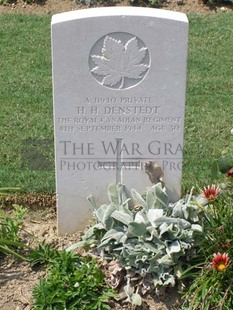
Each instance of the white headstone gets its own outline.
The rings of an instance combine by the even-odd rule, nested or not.
[[[164,179],[171,202],[179,199],[181,182],[184,115],[186,76],[188,22],[185,14],[161,10],[145,8],[117,7],[112,8],[108,7],[75,11],[54,15],[52,19],[52,50],[56,166],[56,180],[59,234],[71,233],[83,228],[90,218],[90,206],[87,200],[88,195],[93,194],[99,204],[107,202],[107,190],[109,183],[122,182],[129,188],[134,188],[140,192],[152,185],[145,171],[145,163],[149,161],[158,162],[164,173]]]

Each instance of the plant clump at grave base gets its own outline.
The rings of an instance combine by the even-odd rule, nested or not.
[[[132,197],[129,198],[126,188],[123,184],[111,184],[108,190],[108,194],[110,201],[110,205],[102,205],[98,209],[92,195],[89,200],[95,208],[94,214],[96,219],[96,224],[89,228],[83,236],[82,241],[66,249],[69,251],[79,246],[89,249],[95,249],[97,254],[102,256],[112,266],[110,283],[113,287],[117,287],[124,292],[124,294],[128,301],[136,305],[141,305],[142,301],[141,296],[154,289],[163,286],[174,286],[184,270],[189,266],[191,260],[196,254],[196,246],[198,245],[203,234],[202,227],[199,223],[202,217],[202,211],[191,199],[191,195],[181,200],[174,204],[170,204],[165,189],[160,182],[150,188],[141,196],[134,188],[131,193]]]
[[[183,302],[178,306],[183,310],[197,310],[201,309],[210,310],[216,309],[233,310],[233,242],[232,231],[233,209],[233,177],[232,173],[233,165],[233,147],[232,140],[233,130],[231,130],[230,142],[221,154],[220,158],[214,162],[212,169],[212,176],[221,181],[217,184],[207,185],[195,196],[191,194],[173,204],[169,203],[165,188],[162,183],[158,183],[147,189],[145,193],[141,195],[134,189],[130,193],[123,184],[110,184],[109,193],[110,204],[97,207],[94,199],[90,195],[89,200],[95,208],[94,212],[96,223],[85,232],[82,241],[68,248],[68,251],[81,246],[93,254],[102,256],[106,262],[103,267],[108,268],[108,276],[110,285],[118,290],[121,298],[135,305],[141,305],[145,294],[154,290],[158,291],[162,287],[173,286],[178,283],[182,285]]]

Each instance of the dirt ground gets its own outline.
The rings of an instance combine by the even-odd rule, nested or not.
[[[41,277],[45,276],[45,270],[42,268],[38,270],[31,268],[27,262],[23,262],[9,257],[0,257],[0,310],[20,310],[25,309],[27,310],[32,309],[31,303],[32,299],[32,289]],[[54,207],[46,208],[38,208],[30,207],[29,211],[26,217],[21,235],[21,239],[29,246],[36,247],[37,241],[46,241],[46,243],[51,243],[55,244],[57,249],[63,249],[75,242],[80,238],[80,234],[78,233],[74,235],[61,238],[57,237],[56,226],[56,216]]]
[[[78,4],[73,0],[36,0],[31,4],[26,4],[23,0],[19,0],[15,3],[11,4],[0,5],[0,13],[21,13],[26,14],[30,13],[37,14],[54,14],[73,10],[89,8],[83,4]],[[215,13],[219,11],[224,12],[228,11],[232,11],[232,7],[225,5],[213,6],[209,6],[203,3],[204,0],[168,0],[159,8],[164,9],[187,13],[191,12],[202,13]],[[95,5],[91,5],[91,7],[98,6],[109,6],[113,5],[118,6],[130,6],[133,1],[127,0],[116,0],[114,3],[114,0],[101,0]],[[146,6],[149,4],[144,0],[134,0],[135,6]]]
[[[32,289],[39,281],[39,279],[45,276],[46,272],[44,268],[38,269],[32,269],[28,263],[17,260],[10,257],[0,257],[0,310],[28,310],[33,309],[32,302]],[[27,245],[34,247],[38,241],[55,244],[56,248],[60,250],[66,248],[80,239],[80,233],[78,232],[73,235],[68,235],[64,237],[58,237],[56,229],[56,215],[54,207],[46,208],[42,207],[38,208],[30,207],[24,223],[24,225],[21,237]],[[137,308],[137,310],[164,310],[171,309],[171,307],[178,304],[179,295],[176,288],[172,289],[169,289],[159,295],[156,294],[147,296],[144,300],[143,306]],[[128,304],[123,305],[119,302],[111,302],[111,309],[116,310],[129,310],[133,308]]]

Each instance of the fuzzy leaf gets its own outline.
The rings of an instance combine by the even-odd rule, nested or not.
[[[170,244],[168,246],[166,252],[168,252],[166,253],[170,255],[174,253],[178,253],[182,250],[181,249],[179,242],[176,240],[174,241]]]
[[[106,211],[106,208],[109,206],[107,205],[101,205],[100,207],[95,210],[94,209],[94,214],[98,221],[102,223],[103,223],[104,215]]]
[[[116,184],[110,184],[108,188],[108,196],[109,200],[117,206],[118,205],[119,205],[118,193],[118,189]]]
[[[89,195],[87,198],[87,199],[91,204],[94,208],[95,209],[99,208],[97,206],[93,195]]]
[[[162,279],[163,277],[163,282],[164,280],[163,285],[165,286],[169,285],[174,286],[175,284],[175,280],[174,276],[168,273],[164,273]]]
[[[123,204],[126,199],[125,190],[125,185],[124,185],[120,183],[119,183],[115,185],[117,186],[116,187],[118,192],[118,197],[119,205]]]
[[[135,202],[136,203],[143,207],[146,212],[147,210],[148,212],[149,208],[145,201],[139,193],[134,189],[132,189],[132,195]]]
[[[183,201],[184,202],[182,199],[180,200],[176,203],[175,204],[173,208],[172,215],[172,217],[176,218],[180,217],[178,218],[182,218],[184,217],[182,209],[183,205]]]
[[[128,194],[125,185],[119,183],[117,184],[110,184],[108,188],[108,194],[109,200],[117,206],[123,205],[123,206],[127,205],[131,198],[130,199]]]
[[[129,301],[130,301],[130,299],[134,291],[132,287],[128,284],[125,286],[124,285],[124,290],[127,296]]]
[[[187,207],[188,206],[183,206],[182,211],[183,211],[183,215],[186,220],[189,218],[189,212],[187,211],[189,211]]]
[[[103,247],[107,245],[110,242],[108,241],[114,240],[119,244],[121,239],[125,234],[125,232],[123,232],[121,227],[118,227],[114,229],[111,229],[108,231],[107,232],[103,237],[101,241],[101,245],[100,243],[99,247]]]
[[[153,222],[157,225],[163,224],[165,222],[168,224],[175,224],[179,225],[182,229],[186,229],[191,227],[191,224],[187,221],[183,219],[175,218],[165,217],[161,217],[157,219]]]
[[[158,264],[162,265],[163,266],[170,266],[174,265],[173,259],[171,258],[169,254],[167,254],[163,255],[159,260],[158,258]]]
[[[153,227],[154,225],[155,227],[155,220],[156,220],[163,216],[163,209],[150,209],[147,213],[148,220],[149,220]]]
[[[192,224],[191,227],[192,230],[198,232],[202,233],[203,231],[202,226],[198,224]]]
[[[142,299],[140,295],[136,293],[134,293],[131,297],[131,302],[132,304],[137,306],[141,306],[142,302]]]
[[[114,211],[112,214],[112,217],[116,220],[128,226],[130,222],[134,221],[133,220],[133,219],[130,215],[125,213],[121,211],[116,211],[118,210]]]
[[[171,224],[169,225],[165,222],[161,225],[160,225],[159,229],[160,233],[159,235],[160,239],[162,237],[164,233],[169,233],[167,234],[171,239],[171,236],[173,240],[174,239],[174,235],[173,226],[175,225]]]
[[[138,236],[143,236],[147,231],[147,225],[143,223],[141,223],[131,222],[132,223],[129,223],[128,229],[129,233],[132,233],[130,234],[140,237]]]
[[[105,212],[104,211],[102,222],[105,226],[105,227],[107,230],[111,228],[113,224],[113,220],[111,216],[112,214],[116,209],[115,205],[111,204],[107,206]]]
[[[150,242],[144,242],[143,245],[145,245],[147,251],[149,250],[151,252],[155,253],[159,253],[159,257],[161,254],[161,246],[160,248],[159,243],[152,244],[154,243]],[[161,241],[160,245],[164,246]]]
[[[84,247],[85,246],[87,241],[85,240],[81,241],[78,242],[73,244],[67,248],[66,247],[66,252],[68,252],[76,250],[78,248]]]
[[[66,249],[67,252],[75,250],[77,248],[85,247],[87,246],[91,246],[96,243],[97,243],[96,239],[95,234],[96,231],[105,230],[103,224],[101,223],[97,223],[97,224],[93,226],[86,230],[82,238],[82,241],[76,242],[78,243],[73,244]]]
[[[96,224],[85,231],[83,238],[82,236],[83,241],[84,239],[87,240],[93,238],[95,236],[95,232],[101,230],[105,230],[104,225],[102,223],[98,223]]]
[[[130,210],[127,205],[123,204],[125,205],[120,205],[119,207],[119,211],[121,211],[127,214],[131,217],[133,218],[133,214]],[[127,199],[126,203],[128,201]]]
[[[109,238],[113,239],[117,241],[119,241],[121,237],[122,236],[124,235],[124,231],[123,231],[122,227],[118,227],[120,226],[116,227],[115,229],[111,229],[107,231],[105,235],[103,236],[102,240],[108,239]]]
[[[162,208],[166,209],[167,208],[169,203],[169,199],[166,193],[162,187],[162,185],[161,183],[157,183],[157,184],[153,186],[155,192],[156,200],[156,207],[158,208]]]
[[[189,207],[189,220],[193,222],[198,222],[199,220],[199,216],[198,218],[197,212],[195,208],[196,207]]]
[[[154,208],[155,199],[154,190],[150,188],[149,188],[146,195],[146,202],[149,208]]]
[[[134,221],[138,223],[146,223],[148,220],[146,214],[143,212],[140,211],[136,213]]]

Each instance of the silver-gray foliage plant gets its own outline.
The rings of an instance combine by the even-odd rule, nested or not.
[[[81,242],[73,245],[67,250],[72,250],[78,246],[89,247],[95,247],[100,255],[101,255],[107,260],[116,260],[125,270],[128,278],[132,283],[139,280],[145,292],[146,283],[152,283],[155,288],[160,286],[175,285],[175,281],[181,274],[184,268],[187,267],[189,259],[195,254],[195,247],[202,234],[202,227],[200,224],[200,208],[192,202],[191,195],[185,199],[180,200],[174,204],[170,203],[165,189],[160,182],[152,187],[148,188],[145,194],[140,195],[136,190],[132,189],[130,197],[124,185],[120,184],[110,184],[108,191],[108,195],[110,200],[110,204],[97,207],[93,196],[87,197],[94,207],[94,213],[96,220],[96,224],[89,228],[84,235]]]

